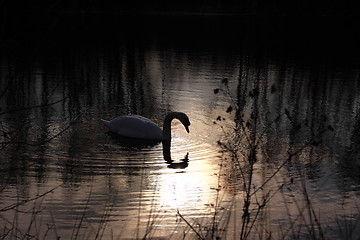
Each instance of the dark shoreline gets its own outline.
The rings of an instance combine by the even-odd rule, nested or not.
[[[186,13],[182,14],[144,14],[136,13],[118,14],[86,13],[69,12],[60,14],[23,15],[10,23],[1,27],[0,47],[3,55],[25,55],[32,51],[37,53],[56,51],[61,52],[65,49],[92,48],[98,46],[116,44],[131,35],[132,44],[142,41],[160,41],[165,44],[174,40],[188,46],[192,45],[211,49],[214,43],[221,44],[226,51],[242,51],[254,56],[263,56],[285,61],[316,62],[333,61],[337,64],[345,64],[360,61],[360,31],[357,24],[359,17],[353,16],[249,16],[222,14],[215,15],[193,14]]]

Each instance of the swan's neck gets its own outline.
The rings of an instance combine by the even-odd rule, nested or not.
[[[176,113],[171,113],[167,115],[164,120],[163,125],[163,132],[162,136],[163,140],[171,140],[171,122],[175,117],[176,119]]]
[[[171,146],[171,141],[169,140],[164,140],[163,142],[162,140],[163,150],[163,156],[165,161],[170,164],[173,162],[171,158],[171,154],[170,150]]]

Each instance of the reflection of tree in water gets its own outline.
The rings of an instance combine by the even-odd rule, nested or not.
[[[111,113],[115,116],[131,113],[145,113],[151,116],[156,100],[152,93],[152,86],[143,75],[144,51],[139,49],[135,42],[126,52],[120,49],[114,53],[107,52],[104,58],[97,49],[88,49],[88,45],[73,52],[65,48],[63,55],[52,58],[46,54],[40,55],[38,62],[29,65],[25,64],[26,68],[22,69],[16,66],[17,72],[13,73],[13,67],[9,68],[9,76],[15,75],[6,84],[6,92],[2,93],[2,99],[6,104],[7,108],[2,107],[1,114],[6,116],[7,120],[2,122],[12,141],[21,144],[33,144],[32,150],[25,150],[24,155],[28,152],[36,152],[32,160],[36,166],[40,179],[46,172],[47,157],[41,155],[45,155],[48,147],[45,143],[55,135],[75,122],[82,122],[82,119],[90,117],[94,118],[105,113]],[[77,143],[82,141],[79,131],[69,131],[66,136],[70,141],[60,141],[64,148],[69,148],[70,158],[83,148]],[[70,161],[63,165],[66,173],[65,179],[73,179],[67,175],[75,171],[73,175],[80,179],[82,174],[89,174],[81,170],[81,161]],[[51,103],[59,101],[55,106]]]
[[[350,142],[350,146],[346,148],[343,148],[340,157],[337,167],[338,167],[338,171],[341,176],[344,180],[338,183],[347,191],[352,191],[354,186],[358,186],[360,183],[360,125],[360,114],[359,110],[356,114],[353,131],[352,132]]]
[[[250,234],[258,216],[266,213],[266,205],[271,205],[271,200],[277,191],[283,191],[284,185],[289,185],[291,194],[295,193],[290,189],[293,183],[301,188],[299,196],[309,200],[307,184],[318,183],[330,171],[338,172],[340,167],[344,162],[343,147],[349,147],[351,138],[353,143],[357,135],[348,134],[358,130],[353,121],[352,110],[356,104],[357,92],[351,89],[356,89],[357,83],[353,79],[353,73],[345,72],[338,73],[325,64],[325,66],[314,65],[304,66],[297,64],[277,63],[273,64],[270,59],[243,58],[240,62],[240,70],[238,82],[234,84],[230,81],[226,78],[222,80],[221,87],[214,90],[215,95],[223,92],[229,99],[231,104],[226,110],[227,114],[232,113],[235,108],[234,123],[228,124],[236,128],[229,128],[230,136],[225,136],[218,143],[225,151],[224,160],[229,156],[232,161],[225,161],[229,164],[227,177],[229,185],[235,186],[241,194],[244,202],[242,206],[240,238],[244,238]],[[223,127],[228,123],[223,116],[219,116],[216,122]],[[358,173],[356,166],[350,176],[353,181],[358,179],[354,173]],[[335,182],[343,182],[344,176],[334,177]],[[311,212],[309,218],[318,219],[317,213]],[[349,191],[348,186],[341,185],[340,191]],[[348,92],[352,94],[347,94],[344,100],[343,92]],[[323,235],[321,228],[316,234]],[[233,92],[234,85],[236,86],[236,96]],[[298,223],[304,219],[298,218]],[[334,170],[333,165],[339,169]]]
[[[359,129],[355,126],[359,125],[357,119],[354,127],[352,110],[356,104],[357,93],[353,91],[357,85],[356,81],[353,81],[354,73],[334,70],[328,62],[323,65],[305,65],[282,62],[272,63],[270,59],[260,59],[241,58],[239,76],[236,88],[237,96],[231,100],[236,111],[235,116],[236,129],[235,142],[245,149],[251,149],[247,147],[250,142],[256,143],[256,153],[262,155],[261,160],[270,158],[272,162],[285,156],[289,150],[293,151],[304,148],[301,154],[293,156],[294,161],[302,163],[310,179],[319,178],[322,174],[322,164],[336,155],[343,155],[342,149],[348,145],[356,145]],[[232,90],[222,89],[231,94]],[[224,78],[223,83],[227,84],[228,80]],[[344,96],[344,92],[351,93]],[[338,157],[341,162],[343,157]],[[229,107],[228,112],[233,111]],[[278,155],[270,155],[274,152]]]

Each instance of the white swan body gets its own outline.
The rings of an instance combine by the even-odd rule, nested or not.
[[[179,112],[172,112],[165,117],[163,126],[163,130],[155,123],[149,119],[142,116],[136,115],[130,115],[122,116],[112,120],[113,121],[100,120],[103,124],[109,128],[109,130],[121,136],[135,138],[139,139],[154,140],[160,140],[158,141],[167,140],[171,140],[171,121],[175,118],[181,121],[188,133],[190,122],[186,114]]]

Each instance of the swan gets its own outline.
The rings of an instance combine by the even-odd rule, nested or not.
[[[155,123],[149,119],[145,117],[138,115],[129,115],[121,116],[110,121],[105,120],[101,119],[101,123],[108,127],[110,131],[115,133],[120,136],[133,138],[140,139],[150,140],[165,141],[171,141],[171,123],[173,119],[178,119],[184,126],[187,132],[189,133],[189,129],[190,123],[188,116],[184,113],[180,112],[172,112],[167,114],[164,120],[163,125],[163,130]]]

